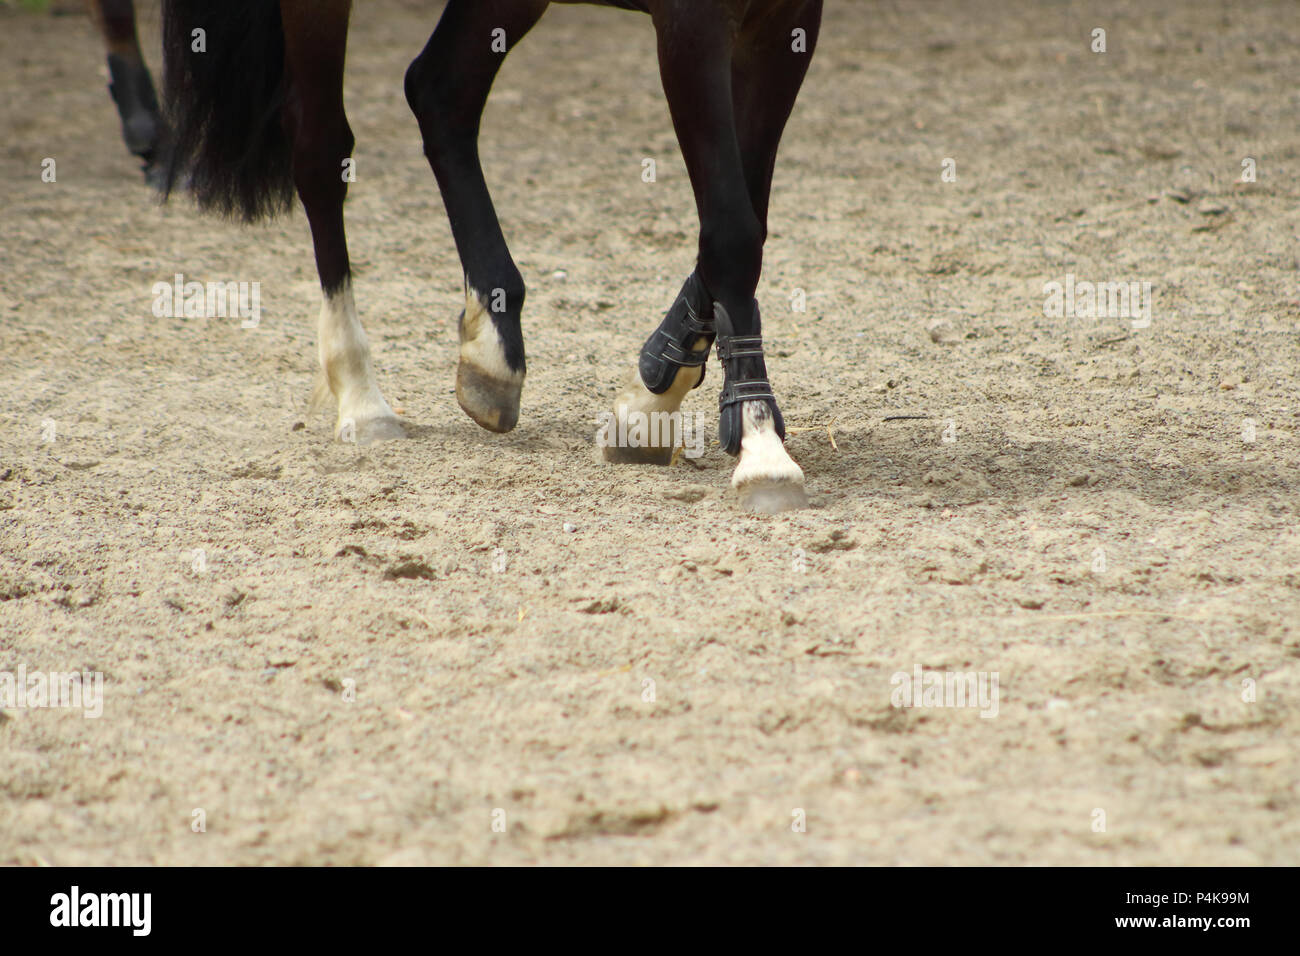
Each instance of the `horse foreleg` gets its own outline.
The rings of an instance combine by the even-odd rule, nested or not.
[[[779,144],[816,48],[824,0],[799,0],[771,13],[754,14],[742,26],[733,57],[731,90],[745,179],[764,242],[766,238],[770,193]],[[733,476],[733,484],[748,491],[751,506],[762,510],[800,505],[803,497],[801,473],[796,476],[798,466],[790,460],[778,435],[779,411],[775,421],[767,420],[760,403],[744,403],[740,461]]]
[[[765,228],[750,192],[732,88],[732,63],[747,54],[745,30],[738,31],[731,6],[714,0],[664,0],[652,5],[664,89],[694,191],[701,225],[696,275],[712,308],[712,325],[725,380],[720,398],[719,440],[725,452],[740,457],[731,481],[745,506],[760,511],[776,511],[806,505],[802,471],[783,448],[784,424],[767,376],[761,338],[761,322],[754,294],[761,272]],[[688,335],[676,342],[679,370],[663,397],[682,391],[682,383],[696,384],[699,375],[689,364],[697,356],[685,353]],[[652,339],[643,351],[641,388],[649,395],[658,383],[645,381]],[[709,328],[698,329],[691,352],[707,337]]]

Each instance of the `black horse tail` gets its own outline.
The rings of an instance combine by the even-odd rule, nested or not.
[[[252,222],[291,210],[294,193],[291,138],[282,117],[289,87],[285,67],[285,43],[279,0],[163,0],[164,104],[173,133],[172,150],[166,171],[164,196],[178,187],[191,191],[201,208]]]

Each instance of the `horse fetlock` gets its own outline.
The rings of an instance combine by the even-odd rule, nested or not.
[[[723,305],[714,303],[720,331],[717,340],[717,354],[724,371],[724,383],[719,398],[719,441],[724,451],[732,456],[740,453],[748,417],[761,416],[765,425],[770,427],[778,439],[784,439],[784,421],[767,376],[761,335],[739,335],[732,332],[733,326]],[[757,306],[755,302],[752,327],[759,328]]]

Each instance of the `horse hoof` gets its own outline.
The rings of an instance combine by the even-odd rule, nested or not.
[[[357,420],[349,418],[342,421],[338,426],[336,437],[341,443],[365,446],[384,441],[406,438],[405,428],[397,417],[390,415],[377,415]]]
[[[765,514],[774,514],[808,507],[808,499],[802,482],[788,479],[758,479],[736,488],[743,507],[750,511]]]
[[[622,447],[615,445],[606,445],[601,448],[604,462],[615,464],[625,464],[667,466],[671,464],[675,449],[671,447]]]
[[[503,380],[488,375],[462,359],[457,366],[456,393],[459,405],[478,425],[492,432],[501,433],[509,432],[516,426],[519,415],[522,390],[522,379],[515,381]]]
[[[741,407],[743,433],[738,464],[732,478],[732,483],[744,507],[752,511],[769,514],[808,507],[808,501],[804,486],[803,472],[788,454],[777,428],[773,410],[766,401],[745,401]]]
[[[651,393],[646,387],[638,369],[632,369],[622,390],[615,399],[613,411],[601,413],[596,439],[604,461],[613,464],[625,464],[669,466],[679,449],[690,458],[698,458],[705,450],[704,433],[689,413],[682,413],[679,408],[683,397],[699,381],[700,369],[692,367],[678,370],[668,390],[661,394]]]

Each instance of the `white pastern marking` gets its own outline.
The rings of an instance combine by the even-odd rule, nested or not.
[[[739,490],[758,481],[803,486],[804,478],[802,470],[787,453],[783,441],[777,433],[770,409],[763,402],[745,402],[742,414],[743,425],[740,456],[732,480],[732,487]]]
[[[460,328],[460,360],[473,367],[489,378],[521,386],[525,375],[524,371],[513,371],[506,361],[503,343],[481,295],[471,287],[467,287],[467,298],[464,315]]]
[[[358,427],[384,418],[396,422],[396,417],[377,387],[367,338],[358,318],[350,279],[338,291],[324,298],[318,329],[318,354],[325,381],[337,402],[338,418],[337,430],[342,432],[348,422]]]

